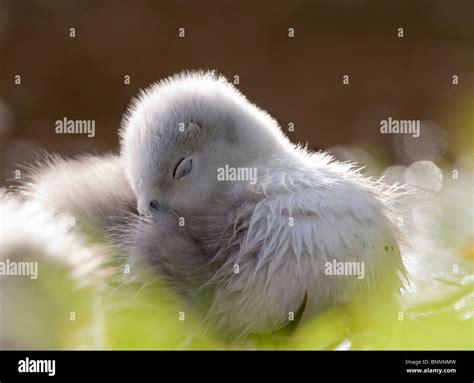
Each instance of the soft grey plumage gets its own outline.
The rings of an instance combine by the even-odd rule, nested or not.
[[[157,275],[168,280],[190,305],[200,312],[209,329],[227,338],[238,339],[252,333],[269,333],[285,326],[304,305],[303,321],[329,306],[363,297],[362,293],[396,281],[403,270],[399,249],[400,238],[394,223],[396,190],[363,176],[352,165],[336,162],[325,153],[312,153],[289,142],[273,118],[247,100],[223,78],[210,73],[193,73],[176,76],[152,86],[134,101],[123,121],[120,156],[90,157],[74,160],[56,159],[33,175],[26,193],[52,209],[72,214],[87,225],[93,224],[113,235],[114,240],[134,260],[148,264]],[[365,266],[365,277],[326,275],[325,264],[334,260],[345,262],[362,262]],[[218,169],[225,167],[255,169],[257,180],[223,181],[217,178]]]

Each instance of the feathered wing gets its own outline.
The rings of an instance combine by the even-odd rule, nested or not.
[[[288,162],[277,164],[269,170],[262,170],[256,187],[247,190],[227,231],[227,242],[223,243],[214,261],[221,265],[211,281],[216,284],[215,295],[207,317],[215,328],[231,337],[242,337],[249,333],[266,333],[276,330],[291,321],[307,295],[304,315],[306,319],[331,304],[345,302],[362,296],[360,292],[379,288],[386,283],[398,281],[398,274],[403,268],[398,247],[398,234],[392,223],[391,201],[394,197],[393,192],[385,191],[382,186],[363,177],[348,165],[332,162],[325,155],[317,155],[310,162],[310,166],[293,165]],[[363,277],[359,280],[356,275],[328,275],[327,263],[338,262],[357,262],[364,267]]]

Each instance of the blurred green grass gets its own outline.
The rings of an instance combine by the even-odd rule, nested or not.
[[[199,318],[183,308],[176,297],[163,286],[156,285],[135,293],[133,298],[121,308],[110,310],[107,315],[106,348],[119,349],[263,349],[320,350],[348,349],[361,350],[461,349],[473,350],[474,323],[473,318],[474,288],[472,284],[461,285],[447,297],[419,305],[404,308],[396,301],[388,302],[381,296],[372,296],[361,302],[341,306],[330,309],[300,328],[290,337],[277,337],[273,335],[254,337],[239,343],[229,344],[207,336],[203,328],[199,326]],[[116,302],[108,302],[111,307],[120,307],[124,292],[115,296]],[[179,321],[179,314],[185,311],[185,321]]]

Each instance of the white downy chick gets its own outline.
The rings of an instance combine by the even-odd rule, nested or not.
[[[289,324],[297,318],[308,319],[329,306],[362,298],[364,292],[397,282],[404,269],[399,250],[400,237],[394,224],[397,190],[360,174],[353,164],[339,163],[325,153],[312,153],[291,143],[271,116],[250,102],[223,78],[210,72],[177,75],[151,86],[134,101],[124,119],[121,133],[121,154],[128,180],[137,200],[138,211],[145,217],[130,238],[132,254],[146,259],[203,312],[212,329],[228,338],[239,339],[251,333],[269,333]]]

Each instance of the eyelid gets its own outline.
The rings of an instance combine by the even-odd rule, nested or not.
[[[175,168],[173,172],[173,178],[175,179],[179,179],[187,175],[192,169],[193,162],[192,158],[182,158],[178,163]]]
[[[184,158],[183,158],[179,160],[175,167],[173,171],[173,178],[175,178],[176,174],[176,172],[179,166],[183,161],[184,160],[186,159]]]

